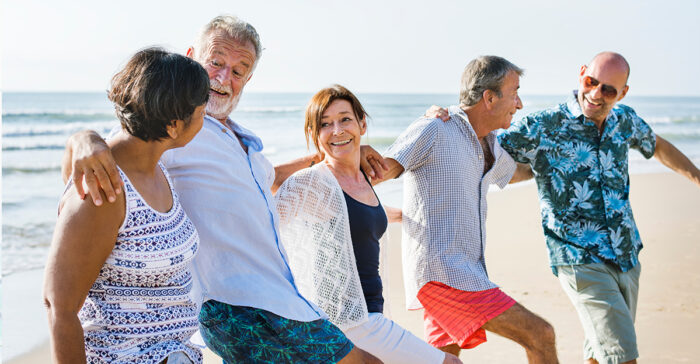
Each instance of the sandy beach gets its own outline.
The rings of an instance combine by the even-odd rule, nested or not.
[[[641,253],[642,271],[636,327],[641,361],[647,363],[687,363],[696,361],[700,354],[700,347],[696,343],[694,329],[700,325],[700,214],[700,190],[684,178],[671,173],[635,175],[631,177],[631,199],[635,217],[645,246]],[[486,261],[491,279],[527,308],[548,320],[556,329],[558,353],[562,363],[580,363],[583,334],[574,309],[550,269],[540,222],[538,202],[535,185],[531,183],[489,194]],[[422,311],[405,311],[400,256],[400,225],[391,225],[389,232],[390,275],[384,278],[388,287],[385,295],[393,319],[419,336],[423,338]],[[526,363],[524,351],[516,344],[492,334],[488,334],[488,342],[474,349],[462,351],[461,358],[466,363]],[[29,352],[4,362],[10,364],[49,363],[48,343],[44,343]],[[7,300],[14,293],[3,288],[4,307],[3,320],[17,322],[25,319],[18,314],[8,315],[7,308],[18,304]],[[7,331],[7,321],[3,329],[3,355],[12,343],[23,339]],[[218,357],[208,352],[204,363],[222,363]],[[46,326],[29,328],[35,332],[46,332]],[[45,312],[31,312],[26,315],[43,315]]]

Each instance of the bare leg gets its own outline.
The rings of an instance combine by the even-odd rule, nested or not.
[[[443,364],[463,364],[463,362],[456,356],[450,353],[445,352],[445,357],[443,361]]]
[[[585,364],[599,364],[599,363],[596,359],[592,358],[590,358],[585,361]],[[637,364],[637,363],[636,359],[635,359],[628,361],[621,364]]]
[[[381,364],[382,361],[365,351],[355,346],[343,359],[338,362],[338,364]]]
[[[529,364],[554,364],[558,363],[556,351],[554,330],[551,325],[541,318],[528,310],[516,302],[513,306],[498,316],[490,320],[482,326],[486,330],[490,331],[514,341],[521,345],[526,351]]]
[[[451,344],[443,347],[439,347],[438,349],[444,352],[457,356],[459,356],[461,349],[458,344]]]

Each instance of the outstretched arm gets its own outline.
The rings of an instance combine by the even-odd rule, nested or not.
[[[660,162],[674,171],[686,177],[700,187],[700,170],[680,151],[672,144],[663,138],[657,135],[656,138],[656,146],[654,156]]]
[[[529,164],[519,163],[516,162],[517,166],[514,174],[509,182],[509,184],[520,182],[533,178],[534,174]]]
[[[320,153],[315,154],[296,159],[286,163],[275,166],[275,178],[271,189],[274,195],[288,177],[300,170],[321,162],[324,158]],[[381,155],[369,145],[361,145],[360,149],[361,155],[361,169],[369,176],[373,179],[377,176],[383,176],[384,171],[388,171],[388,166]]]
[[[62,176],[65,184],[69,177],[73,178],[75,189],[82,200],[86,194],[82,182],[84,177],[90,195],[95,205],[102,206],[102,190],[108,201],[112,202],[116,201],[116,195],[122,193],[122,182],[110,149],[104,140],[95,132],[91,130],[74,133],[67,141],[62,163]]]

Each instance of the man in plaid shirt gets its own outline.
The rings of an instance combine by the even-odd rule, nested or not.
[[[502,188],[508,183],[531,177],[528,169],[518,169],[514,160],[499,146],[495,130],[508,128],[513,115],[522,105],[518,92],[521,69],[501,57],[485,56],[471,61],[466,67],[462,77],[459,105],[449,107],[449,120],[419,118],[402,133],[385,154],[389,170],[381,176],[382,180],[404,175],[403,237],[404,247],[404,276],[408,309],[423,309],[427,342],[442,350],[458,355],[461,348],[472,348],[486,341],[485,329],[517,342],[525,348],[530,363],[557,363],[554,331],[551,325],[516,302],[489,280],[484,260],[486,206],[486,196],[489,185],[495,184]]]

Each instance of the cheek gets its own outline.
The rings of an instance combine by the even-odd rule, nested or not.
[[[329,134],[325,129],[320,131],[317,139],[317,143],[320,145],[325,145],[328,140]]]
[[[207,73],[210,80],[214,79],[216,76],[216,70],[209,66],[204,66],[205,70]]]

